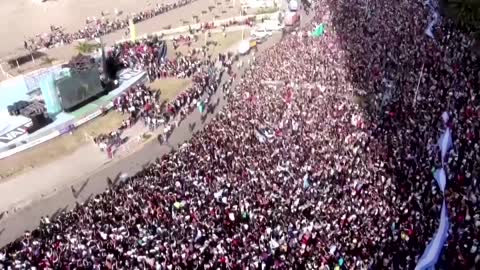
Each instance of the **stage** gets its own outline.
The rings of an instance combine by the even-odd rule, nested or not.
[[[135,71],[130,69],[126,69],[119,72],[119,86],[111,91],[107,94],[95,100],[72,112],[61,112],[51,117],[52,122],[46,126],[28,135],[26,128],[31,122],[29,118],[22,116],[10,116],[7,111],[5,104],[0,104],[0,158],[6,157],[18,152],[16,148],[21,146],[22,150],[29,149],[27,146],[35,141],[40,140],[45,136],[52,137],[52,133],[58,133],[57,136],[61,135],[69,131],[72,126],[78,126],[96,117],[97,112],[101,111],[102,108],[109,107],[111,101],[133,85],[141,82],[145,83],[147,79],[144,71]],[[0,100],[3,99],[2,94],[8,95],[8,101],[15,100],[11,92],[0,88]],[[25,90],[16,93],[20,99],[25,100],[26,94]],[[12,152],[8,155],[6,152]]]

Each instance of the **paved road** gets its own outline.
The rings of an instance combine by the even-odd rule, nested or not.
[[[132,175],[146,165],[151,161],[175,148],[191,138],[193,134],[211,121],[216,113],[222,109],[226,103],[221,92],[219,90],[210,100],[214,103],[219,102],[213,113],[207,116],[206,121],[202,122],[200,113],[196,110],[174,130],[170,138],[168,145],[161,145],[155,140],[148,143],[138,151],[120,160],[113,161],[90,175],[80,177],[76,180],[72,179],[75,191],[75,196],[69,186],[55,190],[50,196],[44,196],[37,200],[28,202],[25,206],[17,210],[13,210],[3,214],[0,223],[0,247],[12,241],[20,235],[26,230],[30,230],[37,226],[40,217],[47,215],[54,216],[64,210],[69,209],[77,202],[82,202],[93,195],[102,192],[107,186],[107,177],[111,179],[117,179],[119,175],[124,174]],[[275,36],[259,46],[259,53],[270,47],[279,40],[279,36]],[[39,180],[55,176],[56,171],[38,173]],[[10,190],[4,190],[5,194],[15,194],[21,187],[12,185]],[[195,127],[192,133],[189,129],[189,125],[195,123]],[[244,62],[249,58],[246,55]],[[72,164],[72,170],[74,170],[74,164]]]

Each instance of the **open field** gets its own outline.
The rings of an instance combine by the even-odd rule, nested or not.
[[[3,19],[0,26],[0,35],[5,38],[0,49],[2,55],[14,48],[22,47],[24,37],[32,37],[37,34],[49,32],[50,26],[52,25],[64,27],[67,32],[72,32],[81,29],[87,17],[95,17],[100,18],[102,11],[112,14],[114,9],[122,10],[125,14],[133,12],[137,12],[152,7],[158,3],[168,3],[168,1],[138,0],[134,1],[126,0],[106,1],[85,0],[81,1],[67,0],[47,1],[43,3],[37,0],[0,0],[0,15]],[[15,25],[15,31],[9,26],[10,25]]]
[[[93,17],[100,18],[103,10],[107,17],[114,17],[113,12],[115,8],[123,13],[118,17],[124,18],[129,14],[149,9],[158,5],[176,2],[178,0],[105,0],[101,1],[91,0],[76,1],[72,0],[48,0],[42,4],[40,0],[0,0],[0,16],[2,20],[0,24],[0,34],[3,38],[0,47],[0,57],[4,57],[17,50],[23,48],[23,42],[26,38],[49,32],[51,25],[62,26],[66,32],[74,32],[83,28],[87,17]],[[240,15],[240,1],[234,2],[230,0],[198,0],[189,5],[166,13],[141,23],[137,24],[137,34],[142,35],[154,31],[158,31],[168,26],[174,27],[192,23],[196,18],[199,22]],[[119,40],[124,31],[118,31],[117,34],[110,34],[106,41],[110,43],[110,39]]]
[[[155,90],[160,91],[161,95],[161,100],[163,101],[167,101],[167,102],[171,100],[181,92],[185,89],[189,87],[191,84],[191,80],[187,79],[181,79],[170,78],[166,79],[156,80],[151,83],[150,82],[150,87]]]

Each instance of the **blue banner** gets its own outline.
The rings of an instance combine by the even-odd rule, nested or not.
[[[424,253],[419,260],[415,269],[416,270],[420,270],[433,269],[438,260],[440,254],[442,250],[444,244],[448,236],[449,222],[446,206],[445,199],[442,205],[442,208],[440,218],[440,223],[438,228],[434,236],[430,242],[425,249]]]

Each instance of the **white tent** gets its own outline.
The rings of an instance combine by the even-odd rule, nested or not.
[[[242,55],[248,53],[250,49],[250,44],[248,40],[243,40],[239,45],[238,49],[238,53]]]
[[[288,6],[289,10],[292,11],[297,11],[299,7],[298,1],[296,0],[290,0]]]

